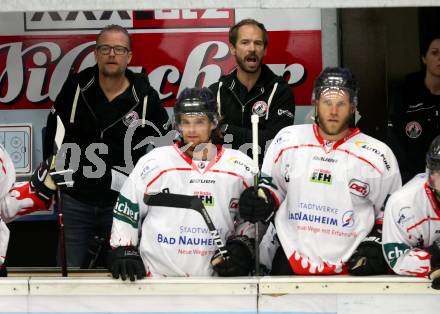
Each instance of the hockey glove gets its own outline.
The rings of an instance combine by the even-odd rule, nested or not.
[[[382,249],[382,244],[379,229],[376,229],[372,234],[363,240],[350,258],[347,263],[348,268],[348,272],[352,275],[363,276],[385,274],[389,273],[389,267],[385,259]]]
[[[112,274],[113,278],[117,279],[121,276],[121,279],[125,281],[129,277],[131,281],[135,281],[135,276],[137,279],[141,279],[145,277],[146,273],[145,267],[141,257],[138,251],[135,247],[131,246],[121,246],[123,247],[118,247],[109,253],[109,260],[108,264],[109,270]]]
[[[246,236],[236,236],[229,239],[226,244],[226,249],[229,254],[229,258],[226,260],[223,259],[222,262],[213,264],[213,261],[218,261],[219,253],[216,254],[212,257],[211,262],[213,265],[213,269],[217,272],[219,276],[229,277],[236,276],[247,276],[251,270],[255,256],[254,245],[254,241],[250,239]]]
[[[431,255],[430,263],[431,265],[431,269],[430,278],[432,281],[432,288],[435,289],[440,289],[440,238],[438,238],[428,249],[428,250]]]
[[[268,189],[264,187],[260,187],[256,191],[254,187],[248,187],[241,195],[239,201],[239,210],[241,218],[252,223],[260,221],[267,222],[271,219],[275,212],[276,208],[276,203],[274,198]]]
[[[1,216],[4,221],[8,223],[17,217],[26,215],[37,211],[48,210],[50,206],[50,201],[46,201],[40,198],[32,189],[29,182],[22,182],[20,183],[16,183],[9,192],[0,202]]]
[[[73,172],[71,169],[63,170],[56,172],[55,167],[56,161],[55,156],[51,156],[42,162],[34,172],[30,180],[31,187],[40,198],[45,201],[49,201],[54,194],[57,187],[73,186],[73,181],[71,180],[71,176]]]

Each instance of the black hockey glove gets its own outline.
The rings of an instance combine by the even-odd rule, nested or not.
[[[248,187],[241,195],[239,201],[239,210],[241,218],[252,223],[260,221],[267,222],[271,219],[275,212],[276,208],[276,203],[274,198],[268,189],[264,187],[260,187],[256,191],[254,187]]]
[[[430,263],[431,265],[431,269],[430,278],[432,281],[432,288],[437,290],[440,289],[440,238],[438,238],[428,249],[431,255]]]
[[[7,269],[5,265],[3,264],[4,265],[0,265],[0,277],[7,277]]]
[[[109,259],[108,264],[109,270],[112,274],[113,278],[118,279],[119,275],[124,282],[129,276],[131,282],[135,280],[137,276],[137,279],[141,279],[145,277],[146,273],[145,267],[141,257],[138,251],[135,247],[131,246],[121,246],[123,247],[118,247],[109,253]]]
[[[254,241],[250,239],[246,236],[235,236],[227,240],[226,249],[229,253],[229,257],[228,259],[214,265],[213,264],[213,269],[217,272],[219,276],[229,277],[236,276],[245,276],[249,275],[255,259]],[[217,261],[220,253],[216,253],[212,258],[210,263],[214,264],[213,261]]]
[[[31,189],[43,200],[47,202],[51,199],[55,192],[58,187],[72,186],[74,182],[70,180],[73,172],[71,169],[64,170],[57,172],[55,169],[55,156],[52,156],[41,162],[37,169],[36,169],[31,177],[30,182]]]
[[[347,262],[348,270],[351,275],[362,276],[386,274],[389,272],[389,267],[385,259],[382,249],[381,233],[379,228],[375,227],[370,235],[362,241],[356,250]]]

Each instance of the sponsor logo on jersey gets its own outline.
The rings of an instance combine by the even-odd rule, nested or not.
[[[410,207],[407,206],[400,209],[399,212],[398,218],[396,222],[397,222],[397,224],[403,227],[406,223],[414,218],[414,216],[415,215],[411,214],[411,210]]]
[[[290,132],[288,131],[283,131],[285,132],[281,132],[278,136],[275,141],[275,144],[278,145],[284,142],[285,142],[290,139]]]
[[[131,112],[124,116],[124,118],[122,120],[123,122],[127,127],[131,125],[130,124],[139,119],[139,116],[137,112],[135,111],[131,111]]]
[[[152,165],[150,164],[153,159],[152,159],[145,161],[145,166],[143,168],[141,174],[141,178],[144,179],[145,179],[150,172],[157,168],[157,166],[156,165]]]
[[[391,267],[394,267],[399,257],[400,257],[410,250],[410,248],[408,245],[401,243],[385,243],[384,246],[385,254],[387,258],[390,263]]]
[[[114,218],[125,222],[136,228],[138,227],[139,213],[139,209],[138,204],[136,204],[132,202],[131,201],[120,194],[119,196],[116,204],[113,211],[114,213]]]
[[[200,169],[204,169],[206,165],[206,162],[202,161],[201,160],[198,164],[198,168]]]
[[[354,215],[354,211],[352,210],[348,210],[350,211],[346,211],[342,216],[342,227],[349,228],[353,227],[355,223]]]
[[[365,197],[369,194],[370,190],[369,184],[366,183],[356,179],[351,179],[349,183],[349,190],[351,194],[356,195],[361,197]]]
[[[329,213],[336,215],[338,214],[339,209],[337,208],[329,207],[331,206],[317,204],[311,203],[307,203],[299,202],[298,204],[298,208],[301,209],[311,210],[315,211],[319,211]]]
[[[229,205],[229,209],[234,209],[234,210],[238,208],[239,199],[237,198],[232,198],[230,201]]]
[[[216,181],[211,179],[190,179],[189,183],[194,183],[211,184],[215,184]]]
[[[335,163],[339,162],[336,159],[328,157],[319,156],[315,156],[314,155],[313,160],[321,161],[322,162]]]
[[[227,161],[233,164],[240,165],[238,166],[244,167],[245,170],[251,172],[252,170],[251,166],[248,165],[241,160],[240,160],[236,157],[230,157]]]
[[[258,101],[254,103],[252,107],[252,113],[257,115],[260,117],[262,117],[267,114],[266,113],[268,109],[268,104],[264,101]]]
[[[405,128],[405,132],[408,137],[414,139],[420,137],[420,136],[422,133],[422,128],[421,124],[416,121],[412,121],[408,123],[407,124]]]
[[[294,213],[289,211],[288,218],[290,220],[309,222],[322,224],[329,225],[338,226],[338,222],[336,218],[329,217],[320,215],[303,213],[304,212],[296,212]]]
[[[322,169],[315,169],[312,174],[311,178],[310,179],[311,182],[325,184],[331,185],[332,183],[332,176],[330,171]]]
[[[440,229],[436,229],[438,230],[435,230],[435,234],[440,234]]]
[[[384,153],[383,153],[376,148],[374,147],[369,146],[367,142],[363,141],[356,141],[355,144],[359,147],[366,150],[370,151],[382,158],[382,159],[387,170],[390,170],[390,165]]]
[[[215,205],[215,203],[214,196],[209,192],[197,191],[193,193],[196,196],[201,200],[205,207],[211,207]]]

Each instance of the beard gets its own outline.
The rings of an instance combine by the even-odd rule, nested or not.
[[[348,129],[350,124],[351,119],[351,115],[347,117],[338,125],[331,125],[326,121],[320,117],[319,113],[318,115],[318,124],[322,131],[328,135],[333,136],[337,135]]]
[[[103,76],[111,78],[114,77],[119,77],[123,75],[125,75],[125,69],[120,65],[116,66],[118,67],[112,66],[111,67],[106,64],[104,64],[104,65],[100,67],[100,72],[101,72]]]
[[[254,53],[253,55],[249,55],[242,58],[236,55],[235,57],[238,67],[243,71],[247,73],[254,73],[258,72],[261,67],[261,62],[262,60],[256,56]],[[251,68],[246,65],[246,63],[245,59],[249,57],[254,57],[256,60],[257,65],[255,68]]]

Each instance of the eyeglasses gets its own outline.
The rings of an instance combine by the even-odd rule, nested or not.
[[[104,45],[100,45],[96,47],[96,50],[100,53],[104,55],[106,55],[110,54],[111,50],[113,49],[115,55],[122,55],[126,54],[129,50],[129,49],[123,46],[114,46]]]

